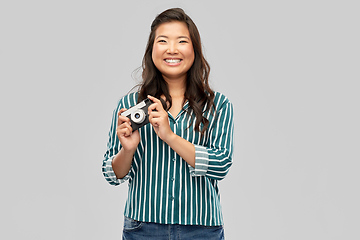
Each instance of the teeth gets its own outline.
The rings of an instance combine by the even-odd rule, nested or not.
[[[166,62],[171,63],[178,63],[182,60],[178,59],[165,59]]]

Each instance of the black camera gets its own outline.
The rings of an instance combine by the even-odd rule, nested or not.
[[[131,122],[131,126],[133,130],[134,131],[145,125],[149,123],[148,112],[148,107],[152,104],[151,100],[147,98],[136,105],[121,113],[122,116],[125,116],[129,118]]]

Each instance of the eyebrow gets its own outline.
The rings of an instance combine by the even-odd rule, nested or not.
[[[161,37],[166,38],[170,38],[164,35],[160,35],[157,37],[155,38],[157,39]],[[179,36],[178,39],[181,38],[191,39],[189,37],[185,36]]]

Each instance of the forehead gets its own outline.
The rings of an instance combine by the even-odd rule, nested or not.
[[[185,22],[173,21],[171,22],[162,23],[162,24],[158,26],[155,33],[155,37],[162,35],[169,37],[185,36],[189,37],[190,36],[188,28]]]

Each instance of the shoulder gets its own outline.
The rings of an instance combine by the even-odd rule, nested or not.
[[[127,109],[137,104],[138,96],[138,92],[132,92],[122,97],[118,102],[118,108],[127,108]]]
[[[232,106],[232,105],[229,99],[223,94],[219,92],[215,91],[214,92],[214,104],[216,108],[216,109],[220,109],[224,107],[225,106]]]

